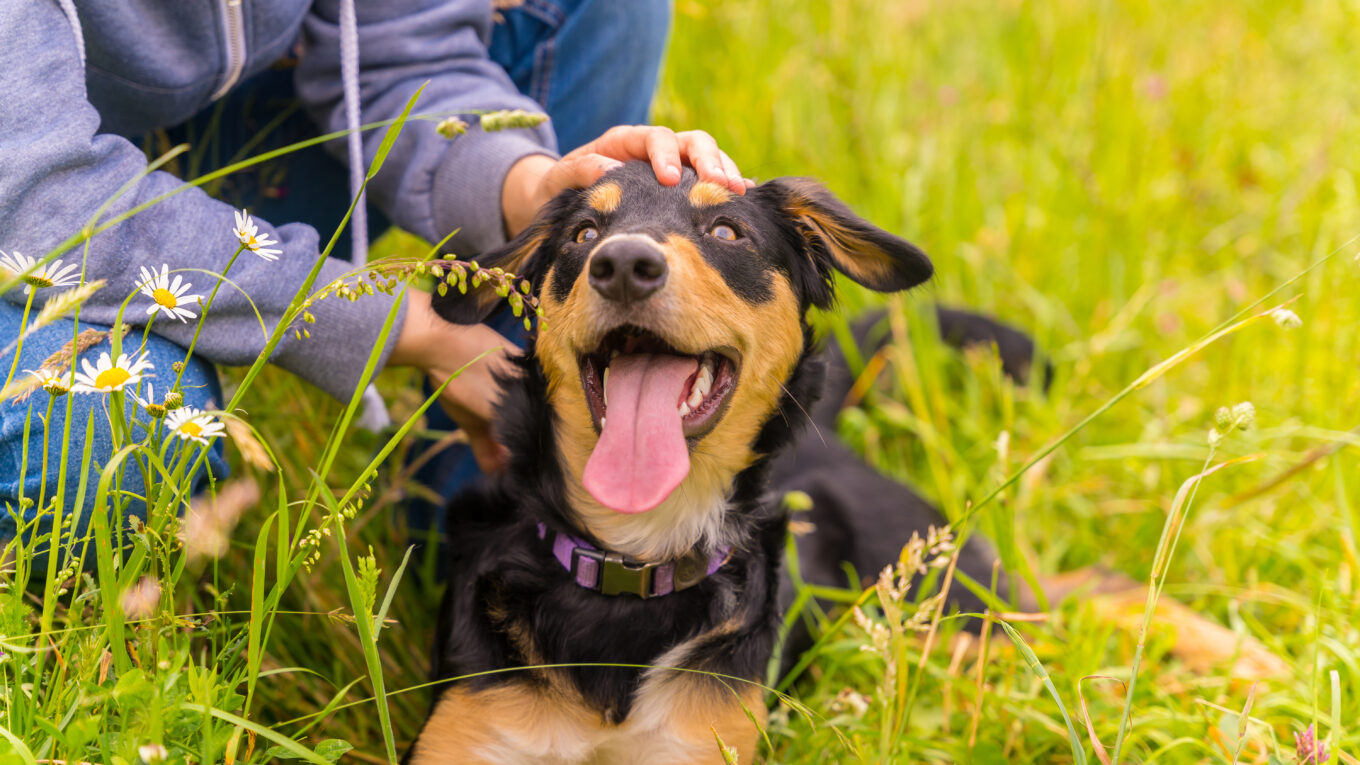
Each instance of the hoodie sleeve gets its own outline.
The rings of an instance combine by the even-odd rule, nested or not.
[[[356,2],[358,17],[361,122],[368,123],[397,117],[419,87],[429,81],[412,113],[441,115],[505,109],[541,112],[543,107],[519,92],[505,71],[487,56],[493,12],[490,0],[393,0],[369,2]],[[437,120],[410,120],[392,149],[381,173],[368,185],[372,197],[398,225],[431,241],[438,241],[456,228],[459,232],[449,245],[453,251],[469,256],[498,246],[505,241],[501,194],[506,175],[515,161],[532,154],[555,155],[555,139],[549,122],[533,128],[484,133],[472,117],[468,133],[449,141],[435,131]],[[339,0],[318,0],[304,23],[302,59],[296,74],[297,90],[315,120],[327,132],[343,130],[345,125],[340,59]],[[371,160],[384,135],[382,129],[364,133],[365,160]],[[327,145],[336,156],[345,159],[343,139]]]
[[[236,248],[233,209],[165,172],[146,173],[147,160],[140,150],[124,138],[99,132],[100,116],[87,99],[80,49],[73,27],[55,0],[8,0],[0,4],[0,151],[0,249],[39,257],[79,231],[107,200],[117,197],[100,220],[107,220],[178,188],[180,192],[100,234],[61,256],[66,263],[84,261],[86,280],[104,279],[109,284],[82,306],[82,321],[111,325],[123,300],[136,290],[139,267],[221,271]],[[229,284],[222,285],[195,352],[211,362],[233,366],[251,363],[263,350],[266,338],[255,315],[256,308],[271,332],[319,256],[317,232],[307,225],[292,224],[275,227],[257,220],[283,251],[276,263],[243,252],[228,275],[250,299]],[[332,298],[316,303],[310,339],[297,339],[289,332],[270,360],[343,401],[352,394],[393,301],[381,294],[353,302]],[[187,347],[196,324],[161,318],[152,323],[153,332]],[[135,296],[123,315],[128,324],[145,324],[149,302]],[[191,293],[206,297],[215,281],[206,274],[192,271],[182,274],[192,285]],[[350,265],[332,258],[324,264],[317,286],[346,274]],[[397,323],[382,354],[384,363],[401,326]],[[23,301],[23,290],[16,287],[3,296],[10,301]],[[39,290],[37,301],[46,300],[54,290]],[[155,370],[161,378],[171,370]]]

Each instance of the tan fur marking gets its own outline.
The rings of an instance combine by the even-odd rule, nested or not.
[[[527,757],[550,762],[575,762],[587,756],[593,748],[584,732],[602,725],[599,716],[591,713],[579,700],[541,692],[525,684],[508,684],[481,691],[473,691],[463,686],[456,686],[445,691],[422,731],[412,751],[411,763],[464,763],[475,765],[521,761]]]
[[[629,721],[643,729],[661,730],[668,734],[658,741],[648,742],[659,751],[647,752],[648,757],[639,757],[639,750],[619,751],[619,757],[611,762],[654,762],[653,757],[672,756],[666,762],[718,765],[723,762],[713,735],[715,730],[726,745],[738,749],[738,763],[756,763],[760,730],[767,726],[768,712],[758,686],[729,680],[722,684],[709,678],[672,672],[647,684],[639,693],[636,711]],[[665,723],[655,728],[649,723],[653,718],[664,716]],[[748,709],[756,723],[747,714]]]
[[[590,207],[600,213],[612,213],[620,206],[622,199],[622,189],[618,184],[610,182],[594,187],[588,192],[587,201]]]
[[[690,474],[662,505],[644,514],[624,515],[600,506],[581,485],[581,474],[597,439],[580,381],[576,351],[596,348],[604,329],[600,322],[612,309],[588,286],[584,269],[565,301],[556,301],[548,290],[541,297],[545,320],[535,348],[549,381],[549,399],[558,416],[557,441],[566,470],[569,501],[589,530],[609,549],[651,561],[681,555],[700,542],[704,532],[716,529],[733,478],[757,457],[750,447],[782,395],[782,386],[803,350],[797,298],[784,275],[771,276],[772,300],[755,306],[735,294],[689,239],[676,235],[664,241],[670,272],[666,285],[631,322],[656,332],[681,351],[695,353],[724,346],[735,348],[742,357],[739,379],[723,420],[692,450]]]
[[[839,225],[815,205],[795,200],[789,206],[789,213],[800,219],[807,228],[804,237],[818,236],[826,246],[838,269],[858,282],[878,283],[892,280],[893,262],[884,252],[859,240],[851,233]]]
[[[644,761],[650,765],[720,765],[722,760],[713,737],[713,729],[740,752],[742,762],[754,762],[760,731],[745,714],[748,709],[763,728],[768,717],[758,687],[735,682],[730,690],[705,677],[670,672],[647,682],[639,692],[633,712],[622,725],[611,725],[580,702],[579,695],[540,691],[537,686],[517,683],[475,692],[459,685],[445,691],[413,748],[411,762],[417,765],[452,763],[475,765],[514,762],[551,763],[555,765],[627,765]]]
[[[687,196],[692,207],[701,208],[720,205],[731,201],[733,195],[731,191],[724,187],[708,181],[699,181],[694,184]]]

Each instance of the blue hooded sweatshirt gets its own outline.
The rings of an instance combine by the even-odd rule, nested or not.
[[[127,137],[178,124],[298,46],[297,93],[323,133],[346,129],[341,72],[340,0],[5,0],[0,3],[0,249],[40,256],[77,232],[113,197],[103,221],[184,185],[165,171],[146,174],[147,159]],[[493,12],[490,0],[357,0],[361,120],[366,123],[397,117],[421,84],[429,82],[414,111],[427,114],[502,109],[540,110],[487,55]],[[410,121],[367,193],[397,225],[434,242],[459,228],[451,248],[467,256],[504,242],[500,189],[511,165],[528,154],[555,154],[552,127],[485,133],[476,128],[451,142],[436,133],[434,121]],[[183,191],[90,239],[85,277],[109,282],[82,309],[82,321],[108,325],[136,283],[139,266],[222,270],[235,249],[233,209],[196,188]],[[242,254],[229,276],[249,297],[223,286],[195,352],[215,364],[240,365],[252,362],[265,346],[255,309],[271,331],[319,255],[318,234],[309,225],[257,223],[284,251],[276,263]],[[394,299],[380,294],[352,302],[333,298],[317,302],[308,340],[287,335],[270,360],[344,401],[352,394]],[[157,321],[152,331],[187,347],[195,322]],[[331,258],[323,267],[317,286],[346,274],[351,265]],[[384,132],[363,133],[365,161],[371,160]],[[23,302],[23,290],[15,288],[4,299]],[[79,247],[62,258],[80,260],[85,250]],[[397,336],[400,325],[390,335],[383,362]]]

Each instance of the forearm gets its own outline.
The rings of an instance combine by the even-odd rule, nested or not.
[[[84,96],[84,77],[69,25],[55,2],[28,0],[0,9],[0,102],[0,134],[4,147],[4,171],[0,173],[0,243],[38,257],[80,230],[128,181],[136,181],[102,213],[101,221],[114,219],[141,205],[171,195],[62,256],[68,262],[83,261],[85,279],[108,282],[81,309],[82,322],[112,324],[124,300],[137,289],[139,268],[167,265],[193,285],[191,292],[206,297],[236,248],[232,208],[162,172],[146,174],[146,159],[136,147],[120,137],[98,133],[100,117]],[[276,229],[261,221],[262,229],[280,241],[281,258],[273,263],[243,252],[218,295],[195,351],[205,359],[222,364],[246,364],[256,359],[319,255],[316,231],[296,223]],[[270,359],[342,399],[351,393],[392,301],[380,295],[352,303],[334,298],[316,304],[310,340],[286,336]],[[153,331],[182,345],[190,343],[195,323],[162,319],[153,323]],[[123,316],[129,324],[146,324],[149,298],[134,297]],[[348,269],[340,260],[324,265],[318,287]],[[23,299],[21,290],[10,290],[6,299]],[[38,300],[48,299],[55,290],[40,290]]]
[[[504,109],[541,110],[533,100],[519,93],[510,78],[486,53],[491,25],[491,4],[481,0],[395,0],[382,4],[360,4],[360,88],[364,123],[395,118],[422,84],[425,88],[414,112],[439,114]],[[469,132],[451,141],[437,134],[433,120],[410,120],[391,150],[383,171],[368,186],[372,197],[399,226],[435,242],[458,228],[450,249],[466,256],[504,243],[506,226],[500,203],[509,168],[529,155],[555,153],[555,140],[550,125],[485,134],[471,117]],[[297,89],[315,120],[327,131],[344,130],[337,0],[319,0],[304,25],[306,52],[297,71]],[[364,134],[365,159],[370,161],[385,132],[378,130]],[[342,141],[329,146],[337,156],[343,156]]]

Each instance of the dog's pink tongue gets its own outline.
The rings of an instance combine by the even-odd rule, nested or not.
[[[618,512],[632,514],[648,511],[660,504],[687,475],[690,463],[678,407],[686,381],[697,372],[698,362],[694,358],[660,354],[635,354],[616,357],[610,365],[606,389],[607,407],[601,435],[584,469],[583,484],[593,497],[603,505]]]

